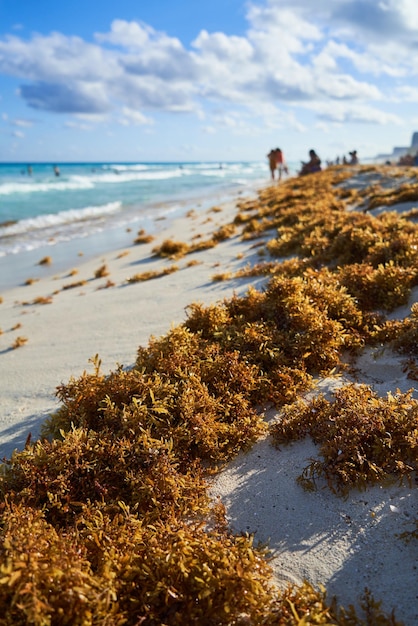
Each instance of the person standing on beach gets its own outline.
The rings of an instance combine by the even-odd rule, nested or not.
[[[268,153],[267,157],[269,161],[269,166],[271,174],[271,179],[275,181],[275,172],[277,168],[276,153],[276,151],[277,150],[273,149]]]
[[[282,177],[283,172],[288,173],[288,169],[284,159],[283,151],[279,148],[276,148],[271,150],[267,156],[269,160],[269,164],[271,175],[272,180],[275,180],[275,171],[278,170],[278,180],[280,181]]]
[[[280,181],[282,177],[283,172],[284,173],[288,174],[288,170],[284,157],[282,150],[280,148],[276,148],[274,152],[275,152],[276,156],[276,163],[278,174],[278,180]]]

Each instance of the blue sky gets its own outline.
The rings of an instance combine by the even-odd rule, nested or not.
[[[289,161],[300,161],[313,147],[325,161],[357,148],[360,159],[410,144],[413,131],[418,130],[418,2],[414,0],[237,0],[211,0],[202,3],[183,0],[76,0],[65,3],[49,0],[0,0],[0,161],[98,161],[263,160],[271,147],[281,147]]]

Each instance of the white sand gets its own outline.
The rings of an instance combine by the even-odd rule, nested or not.
[[[175,261],[181,270],[161,278],[129,285],[125,280],[136,273],[164,268],[174,262],[153,257],[150,250],[171,235],[175,240],[188,241],[197,233],[208,234],[223,223],[230,222],[237,209],[231,202],[219,213],[206,213],[175,221],[150,244],[130,246],[128,255],[118,258],[119,250],[83,263],[82,257],[75,257],[68,269],[28,286],[22,286],[0,293],[4,301],[0,306],[0,417],[0,456],[9,456],[14,448],[23,446],[29,431],[36,439],[42,420],[59,406],[54,393],[58,385],[92,368],[88,360],[98,353],[105,373],[115,369],[118,363],[128,367],[134,363],[138,345],[146,345],[151,335],[160,336],[185,319],[187,306],[192,302],[214,303],[235,293],[244,294],[250,281],[212,282],[215,273],[237,270],[248,262],[259,260],[251,242],[243,242],[235,237],[209,250]],[[255,533],[256,541],[268,542],[273,556],[272,564],[279,583],[307,580],[316,585],[321,583],[345,605],[356,601],[367,585],[388,611],[395,607],[397,617],[404,620],[406,626],[418,625],[418,558],[416,542],[406,546],[395,534],[412,528],[412,521],[418,517],[417,491],[407,486],[373,487],[362,493],[354,492],[345,500],[334,495],[323,485],[316,493],[305,493],[296,482],[297,477],[316,453],[315,446],[308,441],[275,450],[267,438],[257,443],[249,453],[240,455],[213,481],[213,496],[220,496],[227,508],[227,514],[233,530]],[[359,382],[371,383],[380,394],[412,388],[412,381],[407,380],[399,357],[387,351],[368,352],[359,359]],[[345,381],[329,379],[320,382],[318,390],[326,392]],[[40,297],[47,297],[54,293],[52,304],[21,305]],[[111,273],[107,278],[94,279],[94,273],[104,263]],[[83,279],[89,281],[85,286],[62,291],[62,287]],[[29,341],[19,349],[9,349],[19,335]],[[109,279],[115,283],[114,287],[99,290]],[[70,277],[67,272],[77,265],[79,274]],[[198,265],[186,267],[191,259],[197,259]],[[263,279],[251,283],[261,286]],[[408,306],[400,314],[408,315]],[[49,253],[54,260],[54,246]]]
[[[212,482],[212,497],[220,497],[227,510],[228,520],[234,532],[254,533],[255,541],[269,546],[272,559],[271,563],[279,584],[300,583],[305,579],[317,586],[321,584],[326,586],[329,599],[335,595],[339,603],[347,607],[359,598],[367,587],[388,613],[394,608],[396,617],[403,620],[406,626],[418,625],[418,553],[416,543],[405,544],[396,534],[413,529],[413,522],[418,516],[418,502],[416,489],[407,484],[390,486],[373,486],[362,492],[354,490],[345,498],[335,496],[323,482],[318,482],[316,492],[307,492],[295,481],[313,458],[319,458],[316,446],[309,439],[275,449],[268,438],[258,442],[247,454],[241,454]],[[408,391],[412,386],[402,369],[401,359],[392,353],[367,351],[358,361],[361,383],[370,384],[381,396],[392,390]],[[325,394],[350,380],[346,378],[333,379],[320,380],[317,391]],[[274,419],[275,411],[268,411],[267,418]]]

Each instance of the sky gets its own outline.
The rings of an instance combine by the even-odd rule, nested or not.
[[[0,0],[0,161],[38,162],[97,161],[235,161],[264,159],[271,147],[280,147],[288,161],[301,161],[313,147],[325,162],[356,149],[360,160],[391,152],[394,146],[410,146],[413,131],[418,130],[418,1],[412,0],[206,0],[72,0],[66,3],[55,0]]]

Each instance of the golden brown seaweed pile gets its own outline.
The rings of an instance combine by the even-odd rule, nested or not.
[[[418,311],[416,305],[405,320],[387,321],[385,313],[407,302],[412,288],[418,285],[418,229],[415,212],[368,214],[380,191],[374,186],[360,191],[346,185],[349,174],[341,168],[334,168],[261,191],[257,200],[242,202],[234,225],[214,234],[215,243],[241,229],[243,238],[262,238],[265,261],[241,271],[237,277],[264,275],[270,278],[263,292],[250,287],[247,294],[208,307],[191,303],[186,321],[160,338],[151,338],[147,347],[139,347],[135,368],[102,375],[98,356],[94,362],[94,371],[57,388],[61,406],[45,425],[42,440],[28,445],[3,464],[1,477],[0,624],[143,625],[289,625],[318,624],[387,626],[398,624],[366,591],[359,610],[341,608],[308,583],[279,592],[274,585],[265,550],[253,545],[251,537],[231,535],[221,505],[208,501],[206,477],[256,440],[268,429],[258,408],[268,402],[281,409],[280,418],[270,429],[274,441],[281,443],[309,436],[321,445],[322,461],[307,467],[300,481],[311,488],[317,477],[325,477],[336,492],[394,476],[411,476],[418,466],[418,402],[408,394],[378,398],[368,387],[350,385],[339,390],[332,403],[319,395],[309,403],[299,399],[301,392],[313,386],[314,375],[346,367],[343,355],[377,343],[389,345],[404,354],[411,377],[417,379]],[[183,247],[166,245],[162,254],[188,253]],[[395,184],[389,195],[392,203],[397,187],[405,201],[407,185]],[[357,168],[365,176],[376,172],[373,168]],[[354,204],[365,210],[350,210]]]

